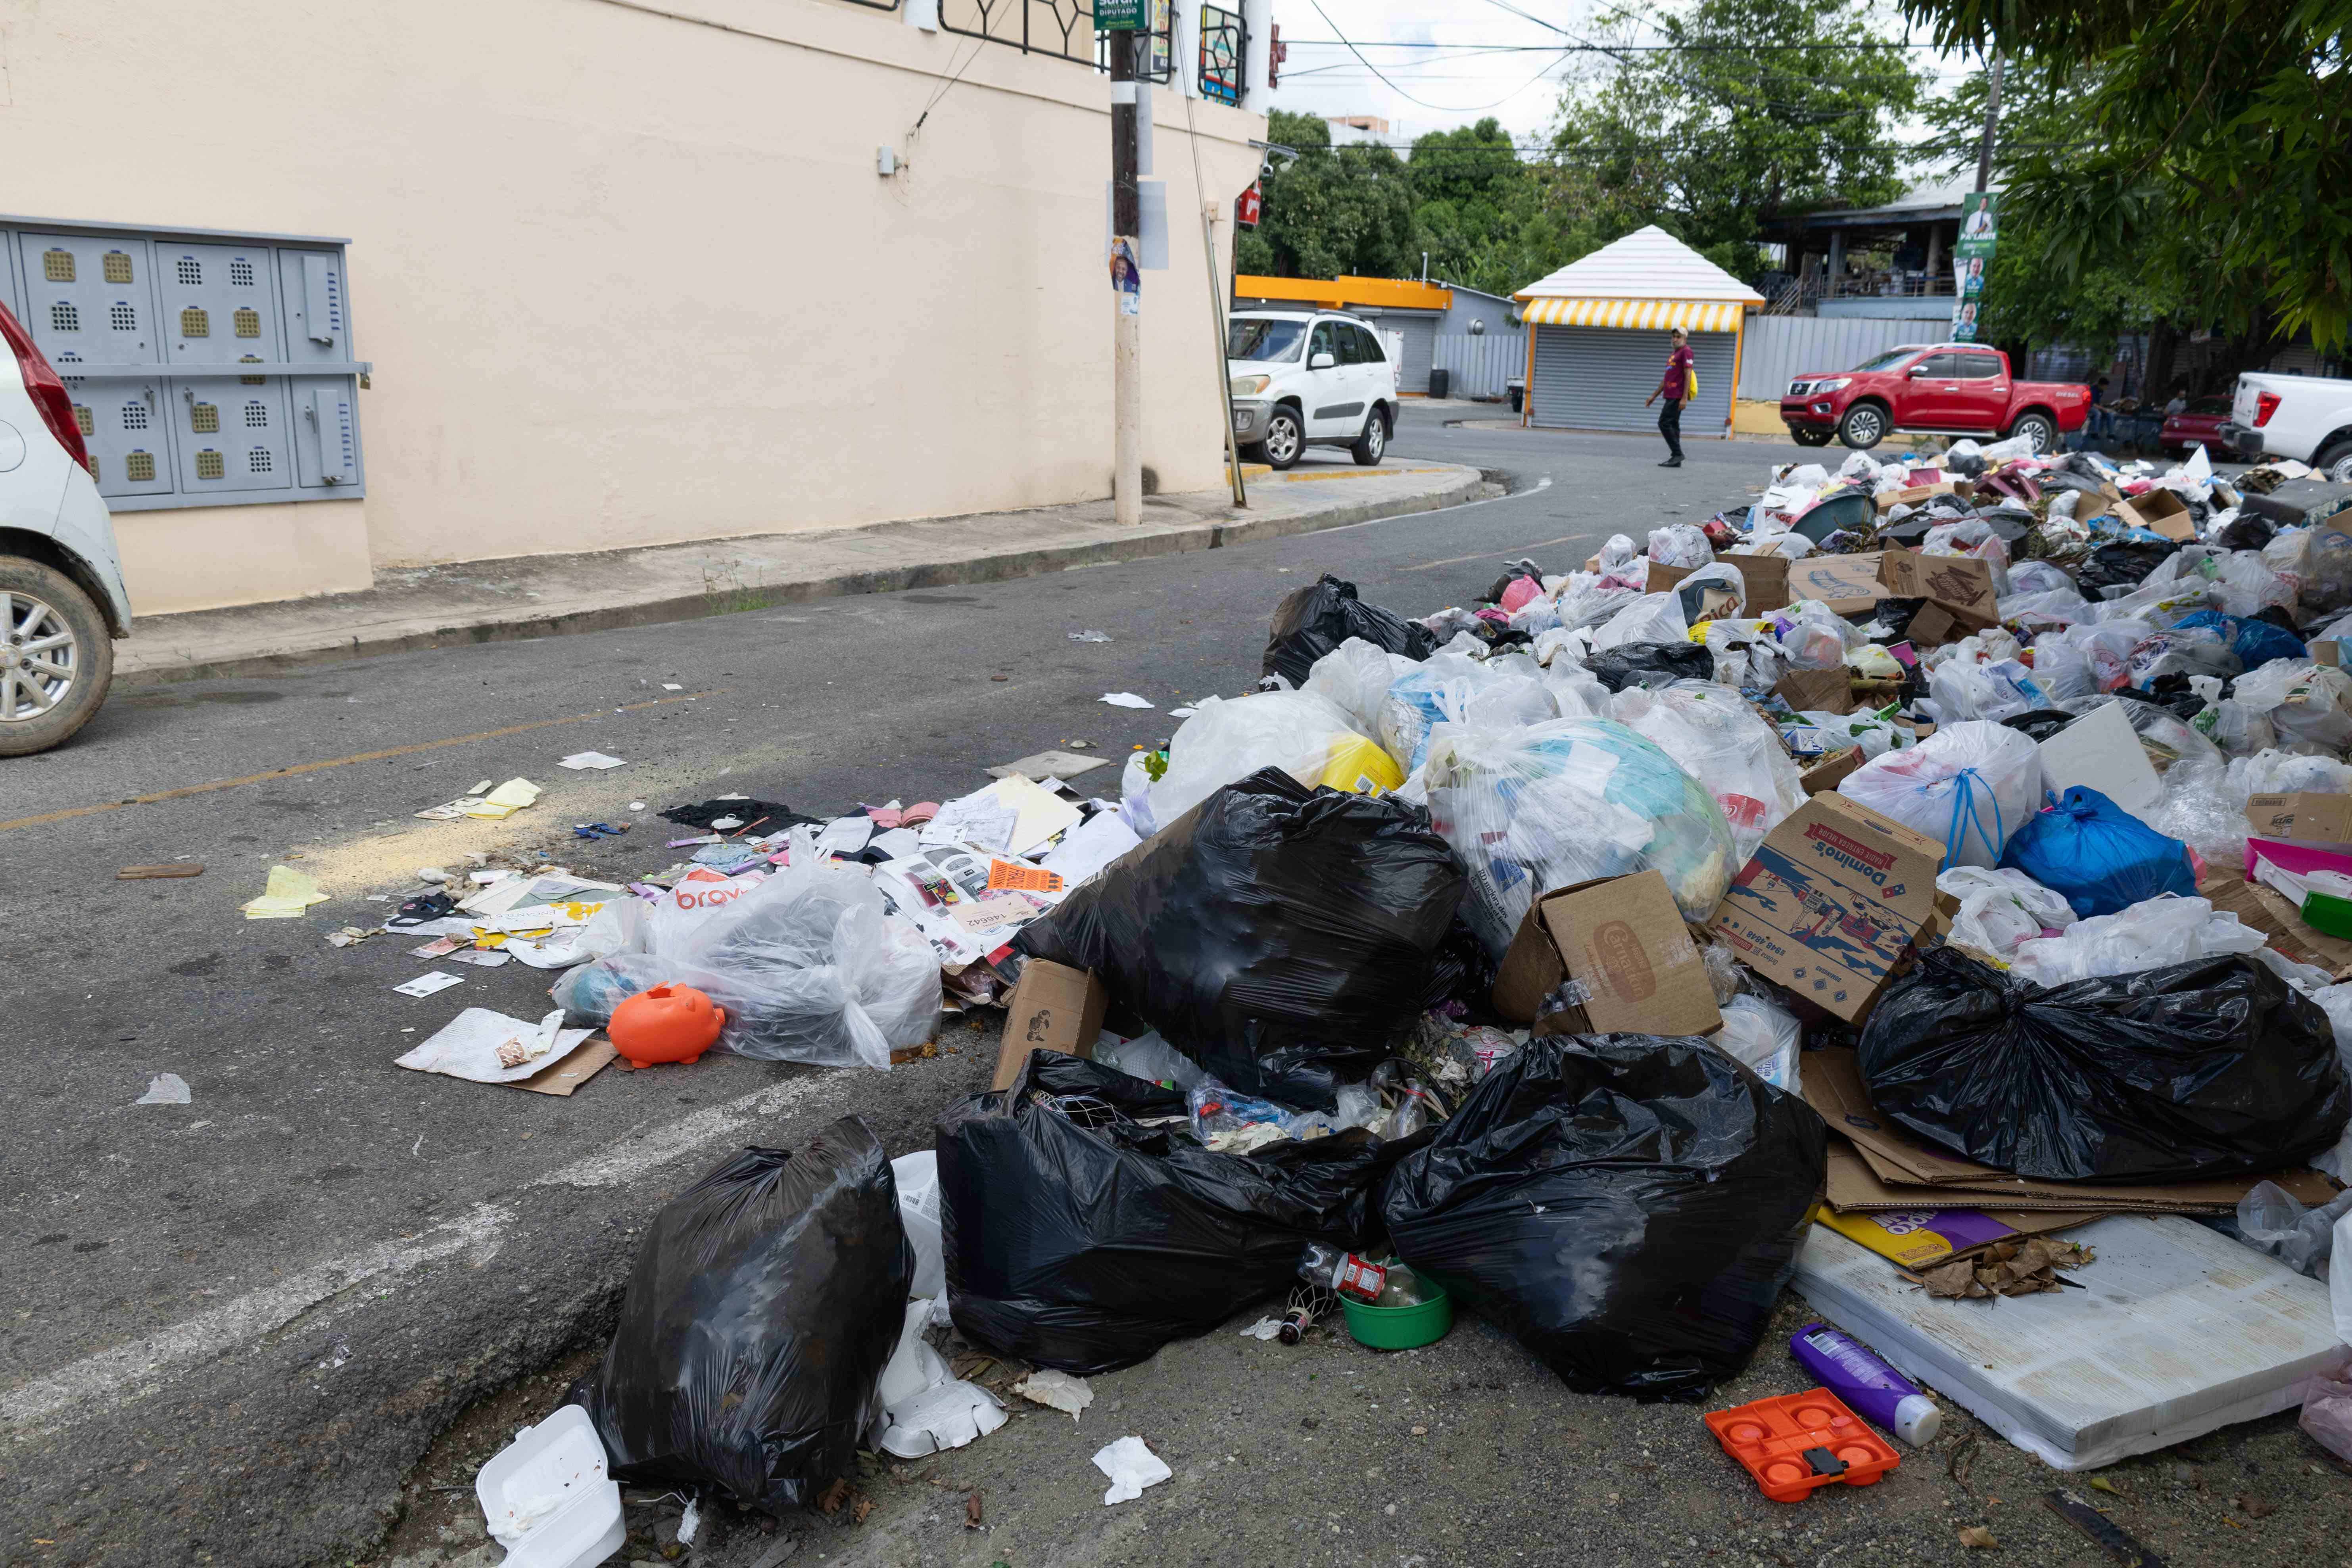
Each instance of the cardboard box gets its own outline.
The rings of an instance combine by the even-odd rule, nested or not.
[[[1496,1012],[1512,1022],[1534,1025],[1538,1035],[1628,1031],[1672,1037],[1706,1035],[1721,1027],[1722,1019],[1703,963],[1664,877],[1654,869],[1549,892],[1532,905],[1497,970],[1492,994]],[[1545,1004],[1565,985],[1573,1000],[1564,1010],[1543,1011]]]
[[[1747,594],[1743,614],[1753,616],[1785,607],[1789,604],[1788,559],[1778,554],[1717,552],[1715,559],[1740,571]],[[1653,563],[1649,567],[1644,589],[1652,594],[1667,591],[1696,569],[1667,566]]]
[[[1880,555],[1876,552],[1847,555],[1815,555],[1790,562],[1787,575],[1790,602],[1807,599],[1821,601],[1835,613],[1849,618],[1866,618],[1888,592],[1879,579]]]
[[[2315,843],[2352,843],[2352,795],[2299,792],[2251,795],[2245,812],[2252,837]]]
[[[1880,580],[1893,596],[1927,599],[1949,610],[1960,621],[1977,630],[1998,623],[1997,599],[1990,563],[1971,556],[1932,556],[1907,550],[1889,549],[1881,555]]]
[[[1905,629],[1906,639],[1916,647],[1934,647],[1965,637],[1970,631],[1983,628],[1969,626],[1948,606],[1931,601],[1923,605]]]
[[[1833,792],[1813,796],[1772,831],[1735,879],[1712,923],[1743,963],[1848,1024],[1861,1022],[1934,912],[1935,879],[1942,863],[1941,844]]]
[[[1832,791],[1845,778],[1860,768],[1864,759],[1862,747],[1851,746],[1832,753],[1801,771],[1800,781],[1808,796]]]
[[[992,1089],[1001,1091],[1012,1087],[1030,1053],[1043,1048],[1090,1058],[1099,1033],[1108,1001],[1107,988],[1092,973],[1034,958],[1023,970],[1010,999]]]
[[[2114,509],[2116,515],[2128,524],[2147,529],[2167,539],[2185,542],[2196,540],[2197,531],[2187,503],[2173,490],[2158,489],[2117,502]]]
[[[1842,715],[1853,713],[1854,707],[1848,671],[1843,667],[1827,670],[1801,669],[1789,671],[1776,685],[1773,691],[1797,711],[1823,711]]]
[[[1879,492],[1876,497],[1877,510],[1883,514],[1897,505],[1907,505],[1915,508],[1933,496],[1956,493],[1956,486],[1948,480],[1913,485],[1901,489]]]

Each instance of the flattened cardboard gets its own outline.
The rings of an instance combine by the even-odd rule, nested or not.
[[[2063,795],[2067,788],[2081,784],[2098,791],[2127,813],[2143,818],[2162,804],[2162,784],[2121,702],[2108,704],[2074,721],[2061,731],[2038,743],[2043,788],[2053,795]]]
[[[2352,795],[2298,792],[2255,795],[2249,797],[2245,814],[2252,837],[2311,843],[2352,844]]]
[[[1820,601],[1835,613],[1851,619],[1870,615],[1880,599],[1890,595],[1879,579],[1880,554],[1876,552],[1846,555],[1813,555],[1790,563],[1787,576],[1790,602],[1808,599]]]
[[[1735,551],[1717,552],[1717,561],[1738,567],[1747,586],[1747,614],[1759,615],[1785,607],[1791,602],[1789,586],[1789,558],[1773,552],[1755,552]]]
[[[1926,598],[1947,608],[1964,624],[1973,623],[1979,629],[1998,623],[1997,599],[1990,563],[1972,556],[1939,556],[1891,548],[1881,554],[1880,580],[1894,597]]]
[[[1038,1049],[1054,1050],[1083,1058],[1091,1058],[1108,1003],[1107,988],[1092,973],[1039,959],[1031,961],[1024,969],[1008,1003],[1005,1023],[992,1089],[1001,1091],[1013,1086],[1028,1054]]]
[[[1834,752],[1801,772],[1800,781],[1808,797],[1833,790],[1845,778],[1859,769],[1864,759],[1862,747],[1851,746]]]
[[[2187,503],[2174,491],[2158,489],[2117,502],[2113,510],[2128,524],[2148,530],[2167,539],[2184,542],[2195,541],[2198,532]]]
[[[1535,1034],[1635,1032],[1671,1037],[1706,1035],[1720,1028],[1723,1021],[1703,963],[1664,877],[1654,869],[1589,882],[1547,894],[1533,904],[1498,968],[1492,995],[1496,1012],[1512,1022],[1534,1024]],[[1566,984],[1576,1000],[1564,1009],[1543,1013],[1544,1003]]]
[[[1791,670],[1780,679],[1773,689],[1794,711],[1824,711],[1839,715],[1851,714],[1855,708],[1848,671],[1843,668],[1827,670],[1807,669]]]
[[[1883,514],[1897,505],[1907,505],[1915,508],[1933,496],[1956,493],[1956,485],[1949,481],[1938,481],[1910,486],[1900,489],[1879,492],[1876,497],[1877,510]]]
[[[1906,637],[1916,648],[1936,647],[1965,637],[1972,628],[1948,606],[1935,602],[1929,602],[1922,605],[1906,628]]]
[[[2209,900],[2218,911],[2229,912],[2264,934],[2270,945],[2293,961],[2323,968],[2340,977],[2352,966],[2352,942],[2327,935],[2302,922],[2298,909],[2273,889],[2225,873],[2199,885],[2199,895]]]
[[[1932,914],[1943,847],[1927,837],[1832,792],[1814,796],[1772,830],[1736,879],[1714,918],[1713,926],[1748,966],[1847,1023],[1860,1023]]]

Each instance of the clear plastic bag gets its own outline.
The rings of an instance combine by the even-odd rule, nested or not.
[[[1766,1000],[1749,994],[1738,994],[1721,1005],[1724,1024],[1719,1033],[1706,1037],[1708,1042],[1750,1068],[1769,1084],[1793,1094],[1801,1091],[1800,1066],[1803,1034],[1802,1024],[1796,1016]]]
[[[2078,647],[2045,637],[2036,640],[2032,651],[2032,671],[2034,683],[2052,702],[2059,703],[2096,694],[2101,689],[2087,654]]]
[[[2011,597],[2047,593],[2063,592],[2073,595],[2078,603],[2083,597],[2076,589],[2074,579],[2062,569],[2046,561],[2032,560],[2014,564],[2010,570]]]
[[[1716,799],[1732,830],[1738,864],[1744,864],[1771,829],[1805,803],[1801,774],[1775,731],[1732,687],[1684,679],[1660,689],[1629,687],[1611,699],[1607,715],[1661,748]]]
[[[1098,1042],[1091,1059],[1132,1077],[1154,1083],[1166,1082],[1187,1091],[1204,1079],[1203,1068],[1179,1051],[1155,1030],[1122,1042],[1106,1038]]]
[[[1615,613],[1593,636],[1592,647],[1600,651],[1637,643],[1669,643],[1685,640],[1689,630],[1678,595],[1673,592],[1643,595]]]
[[[2057,937],[2032,939],[2021,943],[2012,961],[2012,973],[2047,987],[2092,977],[2127,974],[2221,954],[2253,953],[2265,945],[2262,931],[2243,924],[2233,913],[2215,910],[2208,899],[2166,896],[2143,901],[2116,914],[2081,920]]]
[[[2128,662],[2131,684],[2144,690],[2151,688],[2156,681],[2168,675],[2210,676],[2228,680],[2242,672],[2242,663],[2220,634],[2203,626],[2177,626],[2153,635],[2134,650]]]
[[[2265,714],[2254,711],[2233,698],[2225,698],[2211,705],[2191,723],[2208,736],[2221,752],[2232,759],[2253,756],[2276,745],[2276,731]]]
[[[2227,769],[2229,787],[2240,810],[2252,795],[2294,793],[2352,794],[2352,766],[2331,758],[2293,753],[2276,750],[2264,750],[2252,756],[2230,761]]]
[[[1419,665],[1407,656],[1390,653],[1363,638],[1350,637],[1314,664],[1301,690],[1325,699],[1342,713],[1355,730],[1367,737],[1378,735],[1380,712],[1391,685]]]
[[[1660,748],[1618,722],[1601,719],[1562,719],[1513,731],[1441,725],[1432,739],[1427,763],[1430,813],[1437,831],[1463,859],[1470,879],[1463,913],[1491,953],[1501,958],[1538,892],[1653,868],[1663,873],[1686,920],[1700,921],[1711,915],[1738,866],[1731,828],[1710,794]]]
[[[1958,656],[1941,662],[1929,676],[1929,690],[1946,721],[1974,720],[1999,720],[2051,706],[2053,700],[2035,680],[2033,671],[2013,658],[1977,664]]]
[[[2235,1213],[2241,1241],[2307,1277],[2322,1280],[2330,1279],[2336,1221],[2352,1214],[2352,1192],[2346,1192],[2320,1208],[2309,1208],[2273,1182],[2260,1182],[2241,1199]]]
[[[1408,773],[1419,770],[1426,755],[1432,729],[1441,723],[1481,722],[1505,726],[1538,722],[1558,716],[1559,705],[1529,660],[1480,662],[1446,649],[1402,677],[1391,687],[1381,710],[1379,734],[1382,747]]]
[[[1774,613],[1771,618],[1772,633],[1791,668],[1802,669],[1831,669],[1843,668],[1846,650],[1868,640],[1859,628],[1819,602],[1807,599]]]
[[[1597,553],[1597,562],[1601,574],[1605,575],[1630,566],[1640,553],[1639,548],[1629,535],[1619,533],[1611,536]]]
[[[2352,743],[2352,677],[2335,668],[2281,658],[2239,678],[2232,689],[2233,697],[2251,710],[2265,714],[2282,741],[2304,741],[2340,752]]]
[[[2020,943],[2075,924],[2078,918],[2065,898],[2016,869],[1961,867],[1941,872],[1937,879],[1937,891],[1960,900],[1960,908],[1951,925],[1948,941],[2008,961]]]
[[[2222,764],[2218,761],[2188,761],[2171,767],[2162,777],[2163,799],[2145,819],[2158,832],[2185,842],[2210,865],[2228,866],[2242,863],[2248,835],[2243,796],[2234,797]]]
[[[1561,626],[1571,629],[1596,628],[1646,593],[1646,562],[1622,570],[1633,575],[1621,575],[1616,573],[1572,574],[1570,584],[1557,598]]]
[[[2040,752],[2034,742],[2021,732],[1995,723],[1971,721],[1946,725],[1914,747],[1870,761],[1839,784],[1839,793],[1937,840],[1946,847],[1945,865],[1991,867],[1997,863],[2009,839],[2034,808],[2042,793]]]
[[[1279,767],[1309,788],[1322,783],[1337,751],[1365,738],[1350,726],[1347,713],[1325,696],[1303,690],[1263,692],[1229,700],[1202,698],[1194,714],[1181,722],[1171,742],[1166,771],[1150,787],[1150,814],[1155,823],[1163,827],[1220,788],[1269,766]],[[1402,779],[1376,780],[1391,788]]]
[[[1651,531],[1648,536],[1648,559],[1654,563],[1673,567],[1696,568],[1712,564],[1714,558],[1713,550],[1703,530],[1695,525],[1685,523],[1669,525]]]
[[[2218,748],[2199,730],[2159,704],[2105,693],[2064,701],[2061,706],[2067,711],[2083,716],[2108,705],[2120,705],[2152,764],[2161,774],[2184,762],[2218,764],[2223,760]]]

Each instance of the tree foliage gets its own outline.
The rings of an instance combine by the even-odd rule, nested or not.
[[[1268,140],[1297,150],[1295,161],[1279,161],[1262,179],[1265,217],[1255,233],[1244,232],[1237,247],[1237,265],[1244,273],[1328,279],[1345,274],[1377,277],[1417,276],[1419,247],[1414,242],[1412,193],[1405,164],[1392,149],[1380,146],[1330,146],[1328,124],[1318,117],[1276,110],[1270,117]]]

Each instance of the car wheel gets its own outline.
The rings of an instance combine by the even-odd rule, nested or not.
[[[2009,438],[2026,438],[2032,451],[2038,454],[2050,451],[2054,445],[2056,435],[2054,424],[2048,416],[2041,414],[2026,414],[2014,422],[2008,432]]]
[[[2322,471],[2330,481],[2337,483],[2352,483],[2352,438],[2331,444],[2316,455],[2313,467]]]
[[[1376,466],[1381,461],[1389,437],[1388,418],[1384,410],[1376,405],[1368,416],[1364,431],[1349,448],[1355,462],[1360,466]]]
[[[1888,432],[1889,423],[1885,410],[1876,404],[1864,402],[1853,405],[1841,420],[1837,428],[1838,437],[1847,447],[1859,450],[1874,447],[1883,440]]]
[[[1811,427],[1802,427],[1790,426],[1789,432],[1793,441],[1801,447],[1826,447],[1836,433],[1832,430]]]
[[[47,750],[68,739],[93,716],[104,700],[111,676],[113,646],[105,619],[89,596],[64,574],[40,563],[16,557],[0,557],[0,757],[23,756]]]
[[[1302,421],[1297,409],[1279,405],[1269,415],[1265,437],[1260,447],[1268,466],[1276,470],[1287,470],[1299,460],[1306,445]]]

